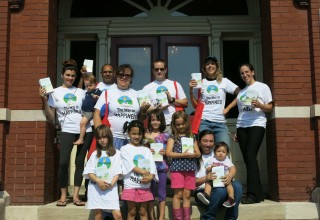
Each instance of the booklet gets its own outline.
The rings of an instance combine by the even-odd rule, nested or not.
[[[212,172],[215,172],[215,175],[218,177],[214,180],[213,181],[213,187],[225,187],[224,183],[222,181],[222,177],[224,177],[225,176],[224,171],[224,166],[218,166],[216,167],[212,167]]]
[[[192,138],[182,137],[181,139],[182,149],[182,153],[186,151],[188,151],[190,153],[194,153],[194,139]]]
[[[105,164],[102,164],[102,165],[96,168],[96,176],[101,179],[107,182],[107,183],[111,183],[112,179],[112,175],[110,174],[110,170],[108,168]]]
[[[138,101],[140,106],[141,106],[143,102],[151,103],[149,96],[147,92],[143,90],[139,90],[138,92],[137,90]]]
[[[198,85],[194,88],[202,88],[202,77],[201,73],[191,73],[191,78],[195,80],[196,80],[197,84]]]
[[[163,160],[163,155],[162,155],[158,152],[161,152],[159,151],[163,149],[163,143],[150,143],[150,148],[154,149],[155,153],[154,151],[153,158],[155,162],[162,162]]]
[[[139,160],[138,161],[138,167],[142,169],[146,170],[150,172],[151,170],[151,161],[148,159],[141,159]]]
[[[84,66],[85,66],[87,71],[86,74],[92,74],[93,72],[93,63],[94,61],[93,60],[85,59],[83,65]]]
[[[245,105],[250,106],[251,106],[251,102],[254,100],[257,100],[258,98],[258,92],[254,90],[247,90],[246,95]]]
[[[40,79],[39,78],[39,82],[40,86],[46,90],[46,94],[52,93],[54,91],[51,81],[49,77],[44,78]]]
[[[157,103],[163,105],[161,106],[165,106],[169,105],[167,95],[165,92],[160,92],[162,93],[158,93],[157,96]]]

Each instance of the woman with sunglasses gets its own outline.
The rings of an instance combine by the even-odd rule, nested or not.
[[[111,87],[109,90],[102,93],[95,106],[94,119],[94,126],[97,127],[102,123],[100,119],[104,117],[106,106],[108,109],[108,119],[110,126],[114,139],[114,146],[119,150],[129,142],[126,136],[123,132],[123,127],[125,123],[133,120],[146,118],[146,112],[150,105],[145,103],[142,104],[141,107],[139,105],[136,91],[130,87],[134,73],[133,68],[128,64],[124,64],[119,66],[115,76],[116,78],[116,85]],[[107,92],[107,97],[105,96],[105,92]]]
[[[224,142],[230,147],[230,139],[228,133],[228,129],[226,123],[225,115],[227,112],[225,108],[226,97],[226,93],[237,95],[241,89],[228,79],[224,78],[217,58],[213,56],[210,56],[206,58],[202,67],[202,72],[204,77],[202,80],[202,87],[197,89],[197,82],[193,78],[190,82],[190,96],[191,102],[194,108],[200,107],[201,104],[203,107],[202,114],[200,114],[201,120],[199,129],[199,133],[204,130],[209,130],[213,131],[215,138],[215,143],[220,142]]]

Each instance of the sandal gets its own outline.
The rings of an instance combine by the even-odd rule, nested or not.
[[[58,200],[56,204],[56,206],[61,207],[65,207],[67,204],[67,202],[65,201]]]
[[[85,202],[84,202],[80,200],[76,200],[78,201],[73,201],[73,204],[76,206],[85,206]]]

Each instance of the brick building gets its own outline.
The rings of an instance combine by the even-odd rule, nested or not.
[[[38,79],[49,76],[56,87],[61,84],[60,74],[62,60],[71,57],[76,59],[80,65],[84,58],[95,59],[95,73],[99,73],[99,67],[105,63],[111,63],[116,66],[125,62],[131,63],[138,74],[132,86],[137,89],[151,81],[151,60],[160,57],[168,61],[170,78],[179,80],[186,86],[190,78],[190,73],[200,70],[201,61],[209,54],[214,54],[221,62],[225,76],[241,86],[241,80],[237,72],[237,66],[243,62],[250,62],[255,66],[258,80],[266,83],[270,86],[275,102],[275,108],[269,119],[265,141],[259,156],[260,165],[265,192],[275,201],[304,201],[310,199],[310,192],[320,184],[319,165],[320,67],[319,14],[320,0],[273,0],[177,1],[155,0],[147,1],[129,0],[105,1],[31,0],[27,1],[1,0],[0,5],[0,95],[0,175],[1,190],[9,192],[13,204],[41,204],[53,201],[57,198],[57,132],[54,125],[48,122],[43,114],[41,100],[38,93]],[[238,178],[245,186],[245,175],[240,151],[234,142],[232,155],[239,169]],[[228,125],[231,132],[235,130],[236,111],[228,117]]]

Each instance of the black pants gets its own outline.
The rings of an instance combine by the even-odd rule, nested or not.
[[[66,132],[61,132],[60,143],[60,151],[59,174],[59,186],[62,188],[66,188],[68,185],[68,172],[70,160],[71,151],[72,151],[74,145],[73,142],[78,139],[79,134],[68,133]],[[77,149],[75,161],[75,165],[76,167],[74,177],[74,186],[76,186],[80,187],[83,179],[82,174],[83,174],[84,166],[84,162],[87,151],[89,148],[92,140],[93,134],[92,132],[87,132],[85,136],[84,143],[85,144],[79,145],[78,144]]]
[[[237,136],[244,161],[246,165],[247,177],[247,196],[251,198],[257,202],[263,200],[263,192],[261,184],[259,168],[257,159],[257,155],[263,139],[265,131],[265,128],[258,126],[252,126],[254,127],[238,128],[237,131]]]

